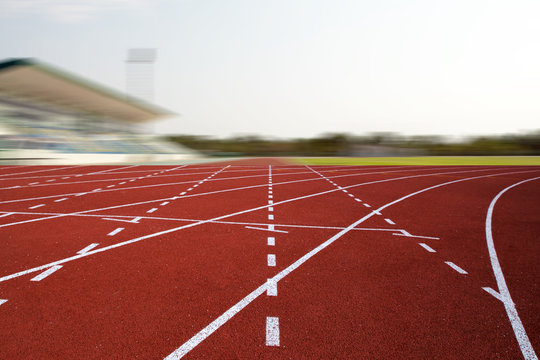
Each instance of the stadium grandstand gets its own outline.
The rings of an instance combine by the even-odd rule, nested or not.
[[[103,163],[143,163],[161,161],[176,161],[199,157],[196,152],[177,144],[164,141],[155,136],[145,134],[144,124],[174,114],[147,102],[114,91],[48,65],[34,59],[10,59],[0,62],[0,164],[80,164]]]

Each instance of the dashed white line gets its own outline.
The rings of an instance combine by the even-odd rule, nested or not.
[[[117,186],[115,185],[111,185],[107,186],[107,188],[111,188]]]
[[[185,190],[184,192],[180,193],[180,195],[185,195],[186,194]]]
[[[457,272],[464,275],[465,275],[469,273],[457,265],[452,262],[448,261],[445,262],[445,263]]]
[[[167,201],[164,202],[160,204],[160,206],[164,206],[170,203]]]
[[[98,243],[93,243],[91,244],[77,252],[77,254],[83,254],[91,250],[99,245]]]
[[[29,207],[29,209],[35,209],[46,205],[44,204],[41,204],[37,205]]]
[[[113,236],[124,230],[124,228],[120,227],[112,231],[107,235],[109,236]]]
[[[274,208],[273,207],[269,207],[268,210],[269,212],[273,212],[274,210]]]
[[[275,267],[276,265],[276,258],[275,254],[268,254],[267,257],[267,265],[271,267]]]
[[[277,317],[267,317],[266,320],[266,345],[269,346],[280,346],[280,339],[279,322],[279,318]]]
[[[363,203],[364,206],[370,208],[371,206],[369,204],[365,203]]]
[[[267,237],[267,245],[270,246],[275,246],[275,237]]]
[[[59,199],[53,201],[55,202],[61,202],[66,200],[69,198],[63,198]]]
[[[277,286],[277,281],[273,278],[268,278],[266,284],[266,290],[267,296],[276,296],[278,295]]]
[[[362,202],[363,201],[357,198],[353,199],[358,202]]]
[[[428,245],[424,243],[417,243],[421,246],[426,250],[429,252],[434,253],[437,251],[435,250]]]
[[[274,215],[273,214],[269,214],[268,216],[268,220],[274,220]]]
[[[45,271],[31,279],[30,281],[40,281],[49,276],[53,273],[62,268],[62,265],[54,265]]]
[[[157,209],[158,208],[153,208],[149,210],[148,209],[147,213],[152,213],[156,211]]]

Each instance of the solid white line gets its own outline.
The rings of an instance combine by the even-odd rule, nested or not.
[[[108,218],[104,217],[101,219],[105,220],[114,221],[124,222],[133,223],[138,223],[138,220],[142,219],[140,218],[142,217],[137,217],[131,220],[122,219],[114,218]],[[103,215],[97,215],[98,217]]]
[[[120,227],[112,231],[107,235],[109,236],[113,236],[124,230],[124,228]]]
[[[99,243],[93,243],[91,244],[77,252],[77,254],[83,254],[91,250],[99,245]]]
[[[275,317],[267,317],[266,320],[266,345],[269,346],[280,346],[280,339],[279,322],[279,318]]]
[[[267,257],[267,265],[270,267],[275,267],[276,265],[276,255],[274,254],[268,254]]]
[[[540,179],[540,177],[535,177],[518,182],[504,189],[496,195],[490,204],[487,213],[485,226],[486,240],[492,267],[496,280],[501,300],[503,303],[510,321],[523,356],[527,360],[537,360],[537,357],[518,314],[517,310],[509,292],[495,248],[492,232],[492,218],[494,207],[498,199],[507,191],[514,187],[530,181]]]
[[[464,275],[465,275],[469,273],[457,265],[452,262],[448,261],[445,262],[445,263],[457,272]]]
[[[59,199],[53,201],[55,202],[59,202],[69,199],[67,198],[63,198]]]
[[[419,245],[423,247],[423,248],[429,252],[433,253],[437,252],[435,250],[426,244],[424,243],[419,243]]]
[[[273,237],[269,237],[268,236],[267,241],[268,246],[275,246],[275,238]]]
[[[5,213],[1,215],[0,214],[0,218],[9,216],[10,215],[15,214],[12,212],[7,212]]]
[[[147,213],[152,213],[156,211],[157,209],[158,208],[153,208],[149,210],[148,209]]]
[[[56,265],[49,268],[45,271],[31,279],[30,281],[40,281],[47,277],[61,268],[62,268],[62,265]]]
[[[395,224],[391,219],[386,218],[384,219],[388,224],[392,225],[396,225]]]
[[[29,209],[35,209],[46,205],[44,204],[41,204],[37,205],[29,207]]]

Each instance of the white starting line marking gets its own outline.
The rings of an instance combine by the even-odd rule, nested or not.
[[[395,224],[391,219],[386,218],[384,219],[388,224],[392,225],[396,225]]]
[[[275,254],[268,254],[267,257],[267,265],[270,267],[275,267],[276,265],[276,258]]]
[[[91,250],[99,245],[98,243],[93,243],[91,244],[77,252],[77,254],[83,254]]]
[[[0,305],[1,305],[7,302],[9,300],[5,299],[0,299]]]
[[[266,320],[266,345],[269,346],[280,346],[279,318],[277,317],[267,317]]]
[[[468,274],[468,272],[463,269],[452,262],[448,261],[445,262],[445,263],[457,272],[464,275]]]
[[[275,246],[275,238],[273,237],[269,237],[268,236],[267,241],[268,246]]]
[[[434,253],[437,251],[435,250],[426,244],[424,243],[419,243],[419,245],[423,247],[423,248],[429,252]]]
[[[44,204],[41,204],[37,205],[29,207],[29,209],[35,209],[46,205]]]
[[[52,274],[61,268],[62,268],[62,265],[54,265],[45,271],[31,279],[30,281],[40,281]]]
[[[112,231],[107,235],[109,236],[113,236],[124,230],[124,228],[120,227]]]
[[[164,206],[170,203],[167,201],[164,202],[160,204],[160,206]]]
[[[59,202],[69,199],[67,198],[63,198],[59,199],[53,201],[55,202]]]
[[[268,220],[274,220],[274,215],[270,214],[268,216]]]
[[[482,287],[482,289],[489,293],[489,294],[493,296],[500,301],[504,303],[504,301],[501,295],[502,294],[500,294],[490,287]]]
[[[276,296],[278,295],[277,286],[277,281],[273,278],[269,278],[268,280],[267,278],[266,289],[267,296]]]
[[[148,209],[147,213],[152,213],[156,211],[157,209],[158,208],[153,208],[149,210]]]

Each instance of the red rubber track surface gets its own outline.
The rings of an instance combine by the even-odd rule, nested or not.
[[[427,359],[506,359],[533,358],[540,348],[540,167],[295,166],[271,158],[251,161],[182,166],[0,166],[0,359],[163,359],[170,355],[192,359],[383,359],[396,358]],[[525,351],[504,306],[486,241],[486,217],[492,204],[492,234],[497,257],[512,300],[533,353]],[[274,295],[266,280],[277,277]],[[279,327],[266,328],[270,318],[278,320]],[[493,199],[508,187],[495,204]]]

